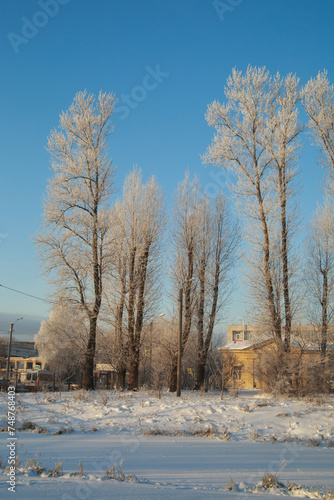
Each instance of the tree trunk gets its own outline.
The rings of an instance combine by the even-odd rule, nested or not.
[[[172,392],[176,392],[177,388],[177,360],[175,356],[174,356],[172,364],[172,369],[170,374],[169,391]]]
[[[327,310],[328,306],[328,273],[327,268],[322,271],[323,279],[322,307],[322,320],[321,343],[321,357],[323,364],[325,361],[327,349],[327,340],[328,318]]]
[[[197,323],[198,336],[197,347],[197,359],[196,382],[194,390],[200,390],[204,384],[206,358],[204,350],[204,316],[205,294],[205,276],[206,260],[204,256],[200,263],[200,286],[198,308],[197,314],[198,318]]]
[[[286,352],[290,352],[291,325],[292,321],[290,299],[289,279],[288,248],[287,239],[288,233],[286,215],[286,181],[284,173],[285,173],[285,163],[284,165],[279,167],[279,184],[280,194],[281,216],[281,246],[282,274],[283,294],[284,298],[285,316],[285,329],[284,348]]]
[[[134,311],[135,289],[134,279],[135,273],[135,262],[136,248],[134,247],[131,252],[130,260],[129,279],[129,288],[128,311],[128,347],[130,362],[130,366],[128,384],[128,389],[132,390],[134,381],[135,372],[134,365],[131,369],[132,364],[135,365],[135,360],[136,352],[135,348],[134,329]]]
[[[192,319],[192,280],[194,276],[194,242],[192,237],[188,249],[188,269],[186,281],[184,289],[184,308],[185,316],[184,327],[182,333],[182,352],[183,354],[189,336],[191,327]]]
[[[216,259],[215,278],[213,290],[213,296],[210,317],[208,330],[202,350],[202,355],[200,359],[198,364],[197,375],[197,381],[196,386],[199,386],[199,390],[204,386],[205,380],[205,368],[206,368],[208,352],[211,344],[214,326],[217,312],[217,308],[219,292],[219,285],[221,272],[220,263],[221,252],[222,250],[220,242],[218,237],[218,240],[216,250]]]
[[[116,385],[118,389],[123,390],[125,389],[126,363],[126,349],[124,345],[123,338],[123,319],[125,303],[126,287],[126,260],[127,259],[123,258],[123,262],[119,259],[119,270],[121,277],[121,294],[119,306],[117,307],[116,314],[115,335],[116,333],[116,357],[117,361],[116,368],[117,370]]]
[[[194,388],[194,390],[201,390],[204,388],[205,384],[205,375],[206,363],[206,359],[204,360],[202,355],[202,358],[198,361],[197,366],[196,380],[196,384]]]
[[[131,390],[137,390],[138,388],[138,382],[139,376],[138,378],[139,368],[139,351],[136,345],[132,344],[129,348],[130,360],[129,377],[128,382],[128,389]]]
[[[183,353],[188,339],[191,327],[192,320],[191,301],[191,290],[193,274],[194,262],[193,263],[194,255],[194,244],[192,237],[188,249],[188,269],[186,281],[184,289],[185,318],[184,327],[182,333],[181,349],[181,353]],[[173,360],[170,378],[169,392],[175,392],[177,384],[177,358],[175,358],[175,361]]]
[[[90,313],[86,305],[86,311],[88,312],[89,322],[89,336],[85,359],[84,384],[84,389],[91,390],[95,389],[94,378],[93,374],[96,343],[97,319],[99,314],[102,298],[102,238],[99,246],[98,229],[98,197],[95,195],[94,204],[94,221],[92,245],[92,262],[94,286],[94,294],[95,298],[93,310]],[[96,185],[98,185],[98,168],[96,168]]]
[[[275,304],[275,299],[270,267],[270,252],[269,235],[267,222],[263,204],[261,189],[258,183],[257,188],[257,196],[259,205],[260,213],[260,218],[261,220],[264,238],[264,254],[263,258],[264,262],[265,277],[266,281],[268,303],[272,325],[276,339],[277,345],[280,352],[282,350],[281,327],[281,321],[279,316],[278,316]]]
[[[126,384],[125,385],[126,379],[126,367],[122,367],[124,368],[118,368],[118,370],[116,378],[116,385],[117,389],[122,391],[126,389],[125,388]]]
[[[94,370],[94,366],[95,348],[96,340],[97,318],[93,316],[90,320],[89,338],[87,347],[85,355],[84,376],[83,383],[83,388],[87,390],[91,390],[95,389],[93,372]]]
[[[149,244],[148,244],[141,258],[139,277],[138,294],[136,306],[137,314],[133,335],[129,339],[129,348],[130,362],[128,386],[129,390],[138,390],[139,382],[139,354],[144,312],[145,303],[144,298],[146,280],[149,251]]]

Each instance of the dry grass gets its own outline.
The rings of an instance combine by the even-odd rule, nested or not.
[[[189,429],[184,431],[176,428],[168,430],[155,427],[153,428],[151,427],[143,430],[143,434],[146,436],[154,436],[158,435],[178,437],[187,436],[206,437],[213,438],[217,438],[225,441],[229,441],[231,437],[231,433],[229,432],[228,428],[225,428],[221,431],[211,426],[201,429]]]

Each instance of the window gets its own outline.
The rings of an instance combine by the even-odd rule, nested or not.
[[[232,336],[233,341],[241,341],[242,339],[242,332],[240,331],[233,331],[233,338]]]
[[[250,340],[251,336],[251,331],[233,331],[232,335],[232,339],[233,341],[237,341]]]
[[[23,369],[23,363],[21,362],[17,362],[17,369]]]
[[[233,372],[233,379],[239,381],[241,381],[242,377],[242,367],[240,366],[236,366],[238,367],[234,367]]]
[[[29,369],[33,369],[33,363],[31,362],[27,362],[27,371]]]
[[[53,377],[52,374],[43,373],[38,375],[40,376],[38,377],[41,382],[51,382],[53,381]],[[103,376],[105,380],[107,378],[107,374],[105,374]]]

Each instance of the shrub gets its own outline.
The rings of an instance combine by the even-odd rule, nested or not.
[[[110,468],[109,468],[104,472],[103,477],[103,478],[108,479],[112,479],[120,481],[124,481],[125,479],[125,475],[123,471],[121,466],[119,467],[115,465],[114,465]]]
[[[279,487],[284,487],[284,484],[280,482],[279,482],[278,478],[275,474],[269,473],[265,473],[261,480],[262,482],[261,486],[265,489],[267,489]]]
[[[26,430],[31,430],[31,431],[35,430],[40,434],[44,434],[48,433],[47,429],[46,428],[34,423],[34,422],[28,420],[24,420],[19,427],[19,430],[23,431]]]
[[[280,352],[273,348],[270,352],[262,352],[261,361],[257,368],[257,376],[260,381],[262,388],[267,392],[277,396],[310,396],[322,393],[328,393],[333,391],[334,373],[334,357],[331,352],[328,354],[325,366],[321,361],[320,354],[304,355],[302,349],[289,352]]]
[[[261,437],[261,435],[258,431],[257,429],[253,429],[255,430],[250,434],[249,439],[253,441],[254,441],[259,438]]]
[[[63,434],[70,433],[74,432],[74,430],[71,426],[69,427],[61,426],[59,430],[54,432],[53,434],[55,435],[59,435]]]
[[[79,402],[86,401],[88,401],[89,397],[88,399],[89,394],[86,390],[82,389],[78,389],[80,390],[75,391],[75,393],[73,397],[73,399]]]
[[[79,462],[79,467],[78,465],[79,471],[80,472],[72,472],[71,471],[70,476],[73,476],[78,477],[78,476],[82,477],[84,476],[84,472],[83,467],[81,459]]]
[[[59,462],[55,464],[55,468],[54,469],[50,469],[47,474],[49,478],[50,477],[58,477],[63,475],[63,470],[62,466],[63,462],[59,461]]]
[[[237,491],[234,483],[231,476],[230,475],[229,481],[225,488],[226,491]]]
[[[25,465],[23,466],[27,469],[30,469],[34,471],[39,475],[40,475],[46,471],[46,470],[40,463],[36,463],[35,459],[27,459]]]
[[[309,446],[316,447],[320,446],[320,442],[319,440],[310,438],[311,439],[306,440],[305,445]]]
[[[26,420],[22,422],[19,428],[19,430],[34,430],[36,428],[36,424],[31,421],[27,420]]]
[[[108,395],[107,393],[103,393],[101,396],[101,402],[102,406],[106,406],[108,402]]]
[[[231,437],[231,434],[228,428],[224,428],[224,430],[220,437],[222,437],[220,438],[226,441],[229,441]]]

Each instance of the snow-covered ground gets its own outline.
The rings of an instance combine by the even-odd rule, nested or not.
[[[118,499],[227,498],[264,499],[279,495],[315,498],[334,498],[329,488],[334,488],[334,397],[305,400],[276,400],[251,391],[242,391],[238,397],[225,397],[222,402],[219,392],[202,394],[185,391],[179,399],[175,394],[164,393],[160,400],[154,392],[137,392],[98,391],[91,393],[76,391],[70,393],[16,394],[16,431],[15,452],[19,460],[16,470],[16,493],[8,491],[8,469],[1,468],[0,481],[0,498],[35,499]],[[3,465],[7,465],[10,449],[7,445],[10,441],[7,429],[7,394],[0,393],[1,458]],[[270,488],[273,476],[277,477],[279,484]]]

